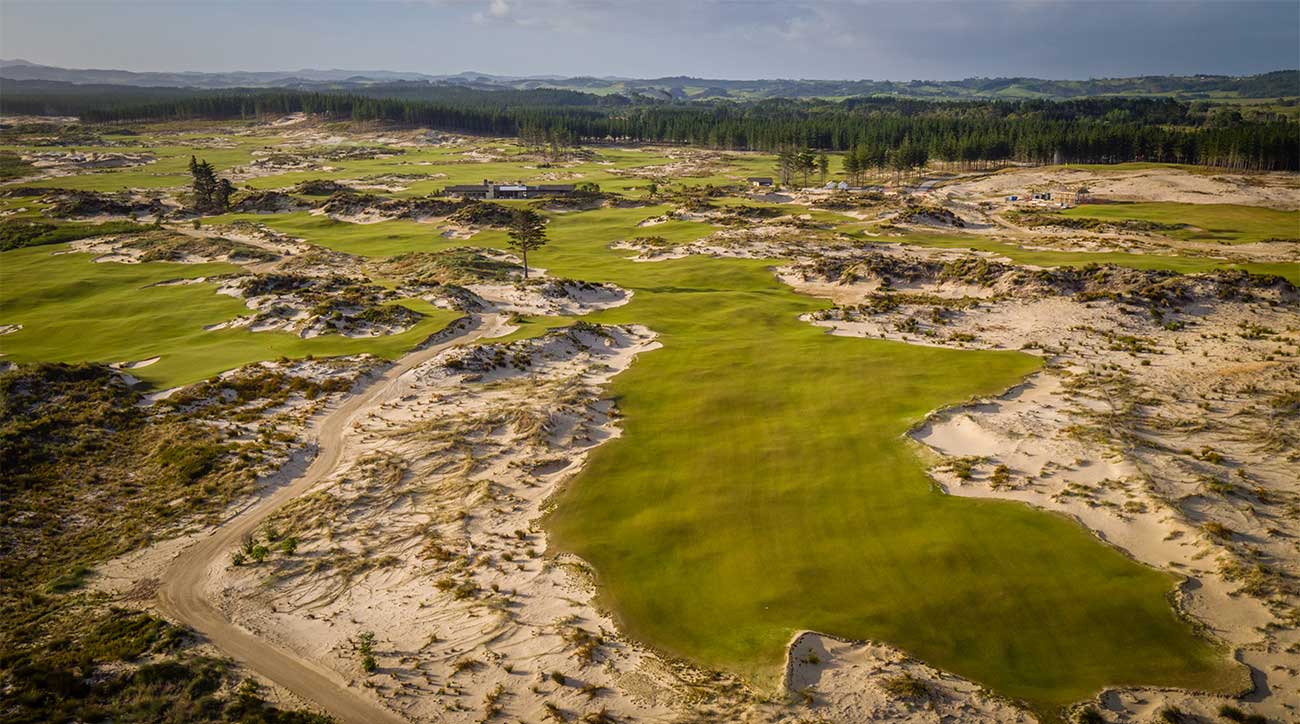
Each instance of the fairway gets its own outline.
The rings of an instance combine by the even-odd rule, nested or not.
[[[400,356],[460,315],[416,299],[402,302],[425,315],[413,328],[399,334],[370,338],[348,338],[331,334],[306,339],[284,332],[254,332],[241,328],[205,331],[203,327],[227,321],[249,311],[242,301],[218,293],[213,282],[159,286],[158,282],[238,272],[231,264],[184,264],[157,262],[136,264],[94,263],[92,254],[64,253],[68,244],[4,251],[0,282],[0,324],[23,324],[23,329],[0,337],[0,348],[8,359],[17,361],[98,362],[106,364],[160,357],[158,362],[132,371],[132,375],[163,388],[190,383],[248,363],[285,357],[330,356],[368,352],[387,359]]]
[[[595,315],[595,321],[643,323],[660,333],[665,348],[645,355],[612,386],[625,417],[625,435],[599,450],[559,500],[548,522],[558,548],[575,552],[594,564],[607,600],[633,636],[679,655],[772,683],[779,674],[785,644],[796,629],[809,628],[841,637],[881,639],[1048,712],[1110,684],[1140,684],[1216,689],[1240,685],[1239,671],[1174,614],[1166,599],[1174,577],[1135,564],[1070,521],[1013,504],[951,498],[933,491],[903,433],[929,410],[1004,389],[1038,366],[1037,359],[1017,353],[960,352],[830,336],[796,319],[823,304],[794,294],[773,279],[766,262],[693,258],[655,263],[629,263],[603,247],[622,216],[623,234],[633,234],[634,214],[606,210],[554,220],[554,243],[537,257],[556,274],[617,282],[636,291],[631,305]]]
[[[1064,210],[1061,214],[1073,218],[1085,218],[1150,221],[1159,223],[1186,225],[1193,228],[1163,232],[1175,238],[1198,241],[1238,244],[1259,242],[1271,239],[1300,239],[1300,211],[1287,211],[1261,207],[1230,204],[1199,204],[1164,202],[1151,203],[1089,204]]]

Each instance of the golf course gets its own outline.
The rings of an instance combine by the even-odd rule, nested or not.
[[[1067,517],[1015,503],[948,496],[925,473],[932,459],[905,434],[933,411],[979,397],[997,396],[1043,366],[1040,358],[1016,351],[975,351],[834,336],[800,318],[831,306],[779,282],[772,269],[788,260],[694,255],[648,262],[611,243],[652,234],[668,248],[694,243],[724,228],[705,219],[672,216],[671,203],[642,203],[545,212],[548,243],[528,259],[549,277],[613,285],[631,293],[630,302],[581,317],[592,324],[645,326],[663,347],[642,354],[606,388],[618,407],[622,435],[593,451],[584,468],[552,497],[542,524],[550,537],[548,553],[573,553],[590,564],[598,582],[598,600],[628,637],[665,656],[734,674],[761,691],[778,690],[790,640],[800,631],[885,643],[1021,703],[1045,720],[1106,687],[1170,687],[1229,693],[1244,687],[1247,672],[1169,603],[1180,578],[1137,562]],[[356,338],[217,327],[246,311],[240,299],[215,292],[220,280],[242,272],[235,263],[101,262],[60,244],[5,251],[0,323],[23,325],[2,339],[9,360],[108,363],[159,358],[131,373],[156,389],[189,384],[255,361],[368,353],[396,360],[460,315],[411,294],[393,302],[424,315],[402,333]],[[203,219],[204,227],[252,223],[320,249],[351,255],[356,268],[405,254],[437,253],[467,245],[505,251],[511,243],[504,229],[480,228],[468,242],[409,218],[353,223],[302,210],[279,213],[228,213]],[[1238,268],[1296,278],[1294,266],[1172,255],[1044,251],[985,236],[916,231],[866,240],[857,217],[817,209],[807,222],[839,227],[856,246],[969,250],[1043,268],[1097,264],[1188,272]],[[177,170],[171,157],[155,171],[128,170],[45,180],[45,184],[109,190],[165,183]],[[622,149],[609,152],[607,164],[577,166],[607,187],[640,198],[646,190],[608,169],[666,160]],[[1214,216],[1239,223],[1228,232],[1204,219],[1188,220],[1233,240],[1255,240],[1293,216]],[[439,184],[480,177],[489,170],[455,163],[448,150],[415,155]],[[479,344],[534,338],[575,321],[570,317],[515,315],[513,334]],[[1159,204],[1077,208],[1081,214],[1165,219]],[[368,159],[327,174],[338,179],[399,169]],[[253,188],[283,188],[321,173],[256,177]],[[489,164],[494,175],[528,175],[530,166],[499,160]],[[770,161],[749,155],[727,173],[744,173]],[[431,190],[434,182],[416,181],[399,196]],[[182,148],[152,147],[152,153],[186,155]],[[374,276],[377,284],[396,289],[397,281]],[[689,178],[690,185],[727,177]]]
[[[0,0],[0,622],[0,724],[1283,724],[1300,720],[1300,6],[1297,0],[614,2],[607,0],[333,0],[321,3]]]

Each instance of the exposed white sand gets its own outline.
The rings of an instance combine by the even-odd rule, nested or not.
[[[162,358],[159,356],[152,357],[136,361],[127,361],[110,364],[111,368],[125,370],[137,369],[149,366],[157,362]]]
[[[243,625],[343,674],[391,707],[419,720],[472,721],[482,716],[484,698],[501,686],[503,714],[533,718],[546,714],[545,701],[575,714],[603,708],[649,720],[666,720],[671,710],[656,700],[671,696],[672,680],[662,662],[617,637],[612,621],[592,607],[593,588],[579,561],[541,558],[546,536],[534,525],[550,492],[579,469],[588,450],[618,433],[608,402],[596,402],[595,388],[655,344],[646,329],[612,328],[608,337],[563,332],[511,347],[531,359],[525,368],[504,367],[460,373],[443,366],[451,359],[494,360],[490,346],[476,352],[452,351],[410,372],[391,398],[359,425],[347,455],[352,470],[284,511],[273,523],[302,541],[295,559],[326,563],[318,574],[297,563],[215,570],[213,582],[227,612]],[[363,630],[375,632],[379,672],[366,678],[351,644]],[[577,630],[602,639],[589,666],[573,658]],[[550,671],[565,671],[565,685],[546,677]],[[587,685],[606,687],[593,697],[580,692]],[[464,443],[473,459],[455,452]]]
[[[785,686],[817,721],[848,722],[883,722],[917,724],[933,722],[969,722],[978,724],[1029,723],[1038,721],[1032,714],[962,678],[933,668],[890,646],[868,642],[850,642],[807,631],[798,633],[790,644],[785,673]],[[917,690],[916,695],[905,695],[898,690],[902,682],[910,682]]]
[[[878,314],[834,313],[814,322],[840,335],[879,337],[926,345],[1031,350],[1048,357],[1051,366],[1000,397],[934,413],[911,436],[949,460],[970,459],[973,475],[963,480],[946,461],[931,472],[950,494],[1015,500],[1072,516],[1104,540],[1145,563],[1186,577],[1177,590],[1178,607],[1201,623],[1252,669],[1256,690],[1241,708],[1289,721],[1300,706],[1300,633],[1289,623],[1298,599],[1281,581],[1300,572],[1300,559],[1283,522],[1300,494],[1297,420],[1276,417],[1260,401],[1296,388],[1300,367],[1291,358],[1300,339],[1300,309],[1295,292],[1268,290],[1251,300],[1217,299],[1207,290],[1168,317],[1186,326],[1171,330],[1144,313],[1126,314],[1111,300],[1080,301],[1070,296],[1035,296],[992,301],[951,313],[941,325],[929,321],[929,306],[919,302]],[[1177,691],[1105,692],[1099,700],[1113,721],[1140,721],[1163,705],[1175,705],[1190,713],[1215,715],[1224,698]],[[1252,558],[1280,572],[1282,578],[1254,578]],[[799,289],[818,294],[821,286],[786,275]],[[1228,541],[1214,533],[1214,524],[1233,531]],[[1137,339],[1148,351],[1131,352],[1128,339]],[[1282,331],[1278,334],[1242,333],[1254,328]]]
[[[1280,173],[1243,174],[1226,171],[1220,173],[1194,172],[1171,168],[1132,170],[1087,170],[1057,167],[1011,169],[969,180],[958,179],[943,186],[943,192],[959,197],[967,196],[983,200],[999,200],[1009,195],[1030,196],[1037,192],[1053,192],[1058,199],[1063,192],[1071,193],[1085,185],[1095,199],[1121,201],[1155,201],[1185,203],[1223,203],[1291,209],[1300,208],[1300,183],[1294,174]]]

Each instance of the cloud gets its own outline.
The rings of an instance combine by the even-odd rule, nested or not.
[[[489,0],[486,12],[476,12],[472,14],[471,18],[473,22],[480,25],[495,22],[511,22],[516,20],[512,14],[512,8],[507,0]]]
[[[469,17],[475,25],[484,26],[532,28],[555,32],[586,32],[595,30],[594,22],[598,17],[607,30],[610,26],[609,19],[636,6],[628,6],[621,9],[619,5],[608,0],[528,0],[522,4],[515,0],[488,0],[486,9],[473,12]]]

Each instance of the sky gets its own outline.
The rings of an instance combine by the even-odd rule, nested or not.
[[[303,68],[377,69],[446,74],[469,70],[504,75],[689,76],[738,79],[785,78],[905,80],[1024,76],[1054,79],[1200,73],[1243,75],[1300,66],[1300,0],[1154,0],[1119,2],[1104,0],[913,0],[909,2],[866,0],[389,0],[354,1],[138,0],[0,0],[0,57],[68,67],[161,71],[293,70]]]

